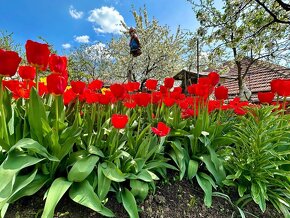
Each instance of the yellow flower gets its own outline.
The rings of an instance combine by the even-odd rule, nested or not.
[[[41,79],[40,77],[40,82],[44,83],[44,85],[47,85],[47,78],[46,77],[42,77]]]
[[[108,88],[102,88],[101,91],[103,95],[107,92],[105,91],[110,91],[110,89]]]

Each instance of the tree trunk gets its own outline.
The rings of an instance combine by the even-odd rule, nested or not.
[[[235,61],[237,68],[238,76],[237,80],[238,79],[239,95],[240,96],[242,95],[243,87],[243,82],[242,73],[242,69],[241,62],[239,61]]]

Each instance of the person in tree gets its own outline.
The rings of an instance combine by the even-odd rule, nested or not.
[[[136,33],[136,31],[132,26],[129,30],[129,33],[131,37],[129,45],[130,47],[130,54],[134,55],[133,56],[133,57],[137,57],[137,56],[141,55],[142,51],[141,53],[141,48],[139,39]]]

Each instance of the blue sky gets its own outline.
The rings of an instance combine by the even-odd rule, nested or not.
[[[189,29],[193,31],[198,27],[195,17],[190,4],[185,0],[0,0],[0,30],[7,30],[9,33],[13,31],[13,36],[16,42],[24,45],[27,39],[39,41],[38,37],[41,36],[50,43],[61,53],[65,52],[67,48],[78,46],[82,43],[101,42],[106,42],[112,37],[117,37],[120,30],[117,25],[113,25],[123,19],[127,26],[134,26],[134,20],[131,13],[132,5],[137,9],[146,5],[149,18],[155,17],[161,25],[168,25],[173,32],[180,25],[182,29]]]

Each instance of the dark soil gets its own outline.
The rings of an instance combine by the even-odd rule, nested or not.
[[[218,197],[213,198],[212,208],[207,208],[203,203],[203,192],[198,186],[187,181],[182,181],[158,186],[155,194],[150,194],[145,202],[140,205],[140,217],[143,218],[192,218],[202,217],[209,218],[224,218],[239,217],[238,213],[228,200]],[[39,195],[35,195],[32,197],[26,197],[11,205],[4,218],[31,218],[40,217],[44,206],[43,193],[39,193]],[[68,196],[64,196],[59,203],[55,211],[55,218],[61,217],[68,218],[99,218],[103,216],[89,209],[79,205],[70,200]],[[278,213],[271,205],[268,205],[265,214],[261,213],[257,205],[251,204],[244,209],[245,212],[249,212],[258,217],[267,218],[281,218],[284,216]],[[121,218],[129,217],[122,205],[116,202],[115,198],[110,198],[106,206],[116,213],[116,217]],[[255,217],[251,215],[246,214],[246,217]]]

